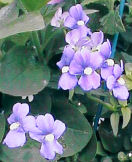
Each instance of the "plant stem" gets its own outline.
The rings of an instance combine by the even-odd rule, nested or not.
[[[105,107],[111,111],[116,111],[112,105],[101,100],[102,99],[96,98],[96,97],[89,94],[87,94],[87,97],[92,100],[101,104]]]
[[[40,62],[43,63],[43,57],[41,49],[40,41],[39,40],[38,33],[35,31],[33,31],[32,34],[32,39],[34,46],[35,44],[37,54]]]

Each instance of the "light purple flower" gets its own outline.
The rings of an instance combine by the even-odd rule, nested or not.
[[[106,81],[107,85],[107,88],[112,91],[113,91],[114,96],[119,99],[122,100],[127,100],[129,96],[129,93],[125,85],[125,81],[124,80],[121,76],[123,71],[123,64],[121,61],[121,66],[120,66],[117,64],[115,64],[113,71],[113,75],[112,75],[107,78],[107,83]]]
[[[69,12],[64,12],[62,15],[62,8],[58,8],[58,9],[55,14],[51,21],[51,26],[53,26],[58,27],[63,26],[65,20],[69,14],[67,13]]]
[[[58,87],[60,87],[65,90],[73,89],[77,84],[78,80],[77,80],[76,76],[70,74],[69,72],[70,68],[69,66],[73,58],[75,53],[73,49],[71,47],[67,47],[67,45],[64,49],[62,57],[60,61],[58,63],[57,61],[57,66],[62,70],[62,74],[59,80]]]
[[[73,59],[70,65],[70,73],[74,75],[81,75],[80,79],[79,79],[78,83],[81,87],[83,90],[88,91],[92,89],[97,89],[100,85],[100,76],[95,70],[99,68],[101,66],[100,64],[100,60],[98,60],[96,59],[96,55],[94,55],[90,53],[86,50],[81,51],[83,52],[78,52],[75,54]]]
[[[8,119],[7,118],[9,125],[10,123],[10,130],[6,136],[3,142],[4,145],[5,143],[8,147],[13,148],[19,147],[24,145],[26,141],[26,138],[25,133],[29,131],[30,130],[35,130],[33,129],[35,125],[35,118],[32,116],[27,116],[27,115],[29,112],[29,108],[28,104],[24,103],[25,104],[17,103],[13,106],[13,112]]]
[[[83,30],[79,29],[75,29],[67,33],[65,38],[66,42],[70,45],[73,50],[74,48],[74,51],[77,51],[83,49],[81,48],[88,44],[89,40],[87,36],[90,31],[88,30],[87,32]]]
[[[63,0],[52,0],[47,3],[53,5],[55,4],[63,2]]]
[[[63,154],[63,148],[61,144],[57,141],[63,134],[66,129],[66,127],[64,123],[58,120],[53,121],[55,120],[54,119],[52,115],[47,113],[46,115],[39,115],[36,120],[36,127],[38,130],[34,132],[29,132],[30,137],[35,140],[41,143],[42,143],[40,151],[40,154],[45,158],[51,160],[55,158],[56,153],[61,154]]]
[[[86,25],[89,20],[89,18],[85,13],[83,10],[81,5],[79,4],[75,5],[77,6],[72,6],[69,11],[69,15],[66,19],[64,25],[65,26],[71,29],[74,29],[82,27]]]

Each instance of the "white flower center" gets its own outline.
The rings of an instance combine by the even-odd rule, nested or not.
[[[91,74],[93,70],[91,69],[93,68],[88,67],[84,69],[84,74],[89,75]]]
[[[110,66],[114,66],[114,60],[111,59],[107,59],[106,61],[109,67]]]
[[[62,73],[65,73],[69,71],[69,66],[64,66],[62,69]]]
[[[124,79],[120,77],[118,80],[117,80],[120,85],[125,85],[125,80]]]
[[[53,134],[49,134],[45,136],[45,140],[49,142],[52,142],[54,139],[54,135]]]
[[[10,125],[10,130],[15,130],[21,125],[19,124],[21,123],[17,122]]]
[[[84,21],[81,20],[76,23],[80,26],[83,26],[85,24]]]

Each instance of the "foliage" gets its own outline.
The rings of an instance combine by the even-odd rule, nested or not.
[[[132,0],[127,0],[126,2],[122,20],[119,14],[119,6],[121,1],[117,0],[87,0],[65,1],[52,5],[47,4],[50,0],[0,0],[0,161],[5,162],[24,162],[29,161],[48,162],[48,160],[42,157],[39,152],[40,144],[34,140],[31,140],[28,135],[28,142],[23,147],[11,149],[4,145],[3,146],[3,141],[9,129],[9,127],[6,121],[9,116],[12,112],[13,105],[18,102],[23,103],[28,103],[30,110],[30,115],[44,115],[47,113],[51,113],[55,119],[60,120],[65,124],[67,129],[63,136],[59,139],[59,143],[64,147],[64,153],[61,155],[57,154],[56,158],[52,161],[65,162],[94,162],[99,161],[103,162],[120,161],[132,161],[132,119],[131,115],[132,111],[132,42],[131,34],[132,30]],[[57,62],[60,61],[66,43],[65,38],[66,33],[70,31],[69,29],[62,26],[58,28],[51,25],[51,21],[55,13],[59,7],[62,7],[64,12],[70,10],[68,9],[76,3],[80,3],[83,6],[84,10],[89,17],[89,21],[87,25],[92,31],[103,31],[105,35],[104,40],[109,39],[111,46],[115,34],[120,33],[116,50],[115,60],[116,64],[123,60],[124,66],[123,78],[125,81],[126,86],[129,91],[129,96],[128,100],[122,100],[114,97],[112,92],[105,88],[105,83],[101,80],[102,86],[95,90],[85,91],[78,86],[71,90],[63,90],[59,87],[58,83],[61,73],[56,65]],[[94,123],[99,103],[103,105],[103,110],[99,121],[97,130],[94,130]],[[28,99],[22,99],[22,97],[30,96],[33,95],[34,97],[33,101],[29,103]],[[100,73],[99,68],[96,72]],[[104,121],[100,120],[104,117]],[[79,79],[80,75],[76,77]]]

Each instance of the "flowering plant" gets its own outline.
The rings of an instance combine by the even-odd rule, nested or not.
[[[67,162],[114,161],[132,161],[132,135],[131,130],[132,126],[131,111],[132,70],[131,57],[131,37],[129,33],[131,33],[131,11],[132,5],[131,0],[124,1],[112,0],[107,1],[89,0],[74,1],[58,0],[35,0],[6,1],[2,0],[0,3],[0,96],[0,161],[5,162],[19,161],[23,162],[30,161],[46,162],[50,161]],[[124,6],[126,8],[123,13]]]

